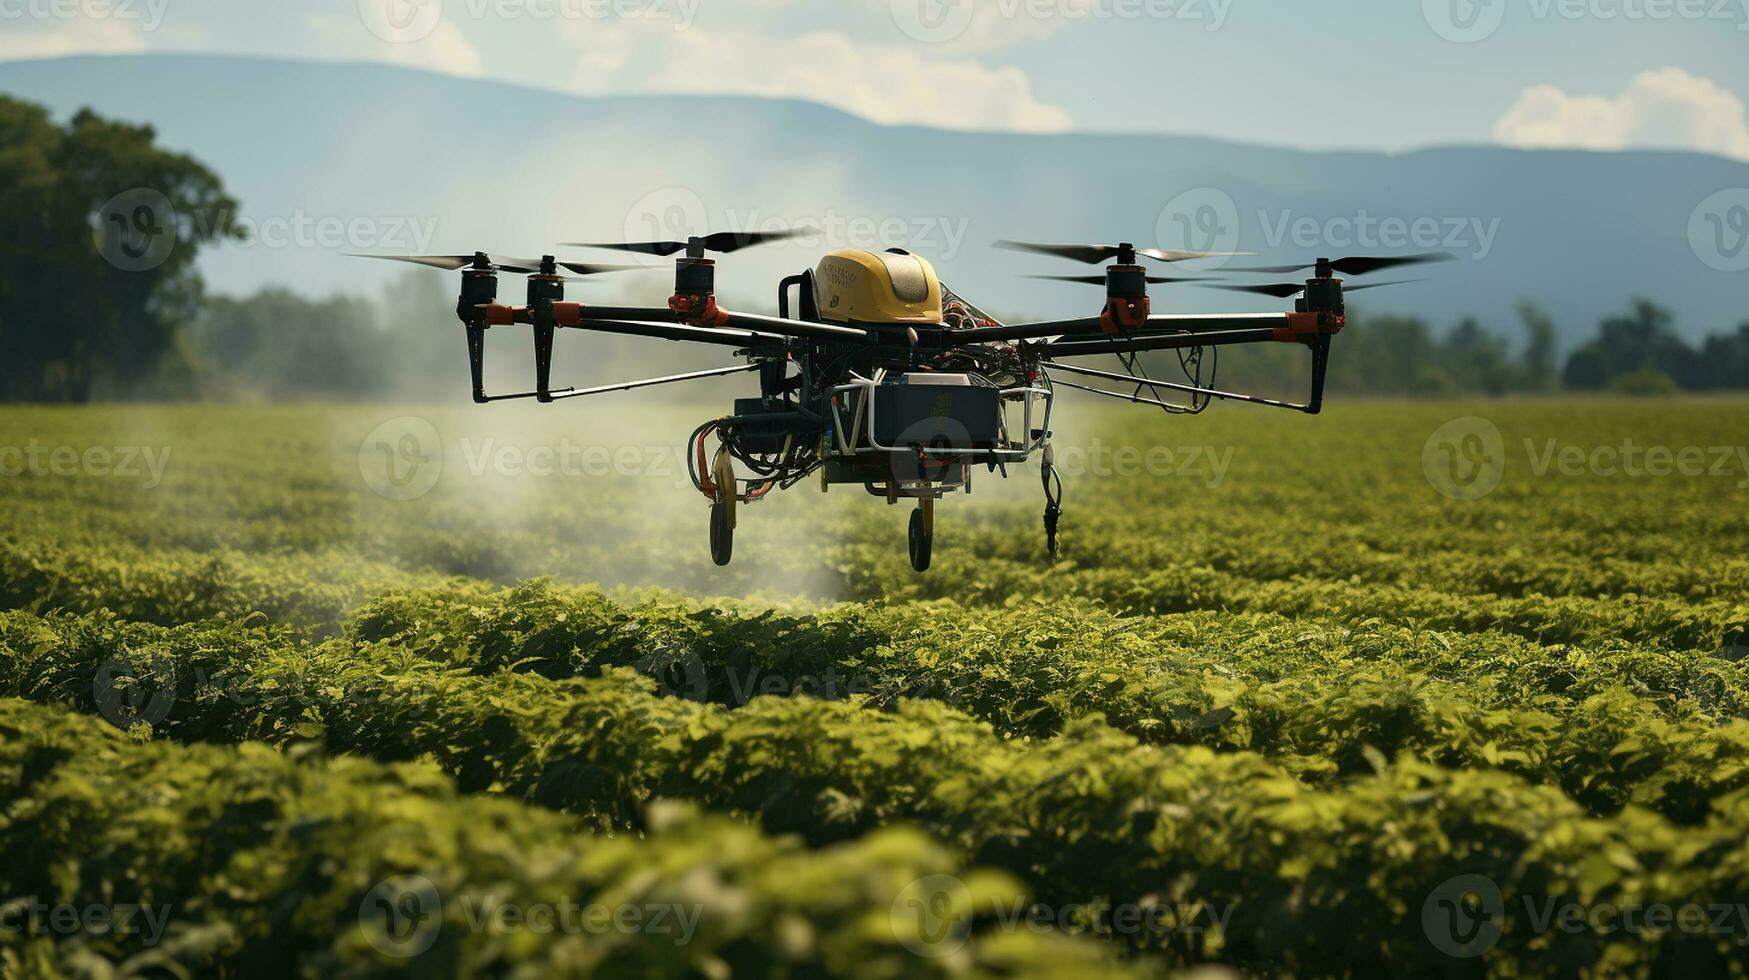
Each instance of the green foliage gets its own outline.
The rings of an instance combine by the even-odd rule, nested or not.
[[[196,310],[202,287],[192,265],[199,245],[237,236],[236,203],[225,193],[219,178],[194,158],[159,148],[153,128],[109,121],[83,109],[63,127],[53,123],[43,108],[0,96],[0,241],[8,242],[0,269],[0,345],[8,353],[0,368],[0,400],[87,401],[102,383],[114,391],[147,378],[175,348],[177,330]],[[142,268],[123,267],[105,259],[118,236],[161,238],[173,234],[175,245]],[[143,191],[157,196],[150,200],[125,196]],[[100,213],[119,199],[112,214]]]
[[[745,510],[735,566],[710,565],[699,504],[664,474],[535,476],[470,467],[490,445],[643,448],[682,439],[697,411],[585,416],[322,408],[17,411],[0,416],[0,446],[150,444],[174,451],[160,482],[35,471],[0,479],[0,648],[0,692],[133,725],[105,737],[80,791],[168,822],[158,864],[138,823],[110,842],[108,809],[19,850],[18,874],[64,889],[173,888],[194,930],[164,951],[104,946],[98,936],[9,942],[12,973],[75,974],[92,954],[120,963],[141,952],[235,975],[278,957],[308,973],[371,972],[343,895],[252,870],[323,867],[390,872],[374,815],[354,837],[280,820],[301,793],[331,814],[375,807],[441,834],[466,826],[512,871],[410,830],[441,873],[522,883],[553,849],[626,846],[626,862],[655,862],[662,799],[713,810],[680,853],[738,852],[741,833],[810,862],[836,888],[860,873],[834,861],[908,825],[934,840],[941,862],[894,859],[907,868],[981,869],[1052,908],[1108,901],[1228,912],[1219,929],[1129,936],[1114,946],[1142,970],[1224,962],[1252,972],[1309,975],[1743,973],[1739,936],[1538,931],[1519,918],[1480,960],[1446,958],[1422,927],[1422,903],[1454,875],[1485,874],[1511,903],[1738,902],[1749,886],[1741,829],[1749,815],[1749,681],[1739,639],[1749,620],[1749,531],[1737,478],[1568,475],[1527,465],[1547,445],[1711,446],[1749,425],[1741,402],[1597,402],[1336,407],[1321,420],[1220,411],[1197,422],[1077,411],[1057,436],[1060,450],[1199,446],[1228,455],[1221,475],[1123,475],[1095,465],[1071,476],[1062,560],[1044,560],[1032,479],[979,479],[976,497],[942,510],[936,570],[919,577],[905,567],[901,513],[859,494],[797,495]],[[413,502],[378,498],[359,476],[364,433],[404,413],[431,419],[447,459],[437,486]],[[1500,427],[1511,460],[1500,488],[1476,502],[1442,498],[1420,473],[1429,433],[1469,414]],[[761,975],[804,921],[813,936],[838,935],[840,907],[799,885],[735,943],[688,950]],[[462,949],[481,973],[588,972],[590,951],[526,937]],[[78,762],[11,747],[29,740],[0,732],[0,788],[34,800],[34,777]],[[844,954],[874,973],[928,972],[933,961],[889,957],[891,929]],[[994,971],[1013,938],[984,917],[973,958]],[[187,759],[199,774],[153,798],[139,771],[179,772]],[[277,779],[302,774],[255,809],[250,768]],[[412,771],[441,808],[414,806],[395,786]],[[824,952],[789,973],[844,972]],[[876,913],[896,892],[860,891]],[[178,820],[212,845],[183,844]],[[1081,943],[1061,971],[1086,970]],[[114,788],[108,770],[148,789]]]
[[[1011,879],[961,870],[946,850],[912,831],[884,830],[843,846],[816,850],[677,805],[652,806],[645,836],[589,836],[564,816],[497,799],[461,795],[429,767],[286,755],[257,744],[231,748],[135,742],[93,720],[9,701],[0,702],[0,845],[8,856],[0,876],[8,895],[79,907],[143,906],[162,910],[169,922],[161,941],[148,946],[143,935],[71,936],[0,934],[0,955],[70,974],[118,967],[124,974],[364,976],[382,975],[649,976],[689,974],[889,977],[951,975],[1070,976],[1121,969],[1089,944],[1019,932],[972,942],[954,956],[932,959],[908,953],[898,907],[911,883],[930,874],[958,876],[977,909],[1021,901]],[[420,875],[434,886],[428,949],[372,946],[372,940],[400,938],[373,909],[380,884],[401,875]],[[531,909],[563,903],[609,909],[672,909],[661,926],[651,912],[633,929],[542,931],[480,916],[495,908]],[[693,921],[688,935],[678,931],[682,911]]]

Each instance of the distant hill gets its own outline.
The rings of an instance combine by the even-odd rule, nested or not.
[[[1072,313],[1098,305],[1097,292],[1018,278],[1021,273],[1075,273],[1077,267],[989,249],[998,238],[1137,242],[1258,251],[1263,265],[1354,252],[1450,248],[1465,260],[1428,269],[1428,283],[1365,294],[1371,312],[1419,312],[1442,327],[1468,314],[1511,331],[1517,302],[1535,298],[1555,315],[1568,342],[1591,334],[1599,317],[1644,294],[1672,307],[1685,334],[1694,336],[1749,320],[1749,275],[1720,272],[1698,258],[1688,232],[1697,204],[1720,189],[1749,186],[1749,165],[1699,154],[1524,151],[1487,147],[1431,149],[1407,154],[1317,153],[1175,136],[1078,134],[1034,136],[883,127],[822,106],[793,101],[701,96],[587,98],[390,67],[189,56],[111,56],[0,63],[0,90],[68,113],[81,106],[158,126],[162,141],[213,164],[244,204],[244,217],[270,222],[276,242],[224,249],[205,263],[213,287],[233,292],[279,282],[307,292],[374,289],[394,268],[340,257],[343,251],[408,250],[542,252],[562,241],[679,234],[693,221],[731,229],[799,221],[834,228],[825,238],[738,255],[722,275],[725,293],[773,304],[775,276],[810,265],[822,247],[904,245],[932,256],[949,282],[992,312]],[[1156,296],[1158,309],[1268,308],[1271,302],[1187,286]],[[631,291],[662,293],[662,275],[628,279]],[[618,287],[588,286],[582,297],[604,297]]]

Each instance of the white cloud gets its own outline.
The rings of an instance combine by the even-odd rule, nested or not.
[[[63,21],[51,30],[25,31],[9,27],[0,34],[0,60],[14,60],[57,57],[81,54],[108,54],[141,52],[146,47],[141,25],[135,22],[116,19],[78,18]]]
[[[744,33],[715,34],[696,27],[683,32],[661,31],[634,38],[629,27],[592,25],[571,33],[581,53],[575,88],[586,93],[645,91],[752,95],[797,98],[830,105],[882,124],[918,124],[961,129],[1046,132],[1067,131],[1073,123],[1065,109],[1036,100],[1028,77],[1016,67],[987,67],[974,60],[929,57],[914,45],[860,44],[837,32],[816,32],[794,37],[770,37]]]
[[[1749,120],[1743,100],[1715,83],[1673,67],[1637,74],[1619,97],[1575,96],[1549,84],[1525,88],[1514,105],[1496,123],[1492,135],[1497,142],[1520,147],[1613,150],[1632,148],[1651,148],[1693,150],[1749,160]]]
[[[446,20],[417,33],[417,38],[403,41],[385,40],[373,35],[365,22],[359,19],[312,16],[307,22],[325,55],[344,58],[377,61],[464,77],[479,77],[484,73],[480,51],[467,38],[456,24]]]

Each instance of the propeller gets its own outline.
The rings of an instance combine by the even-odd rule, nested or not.
[[[1107,277],[1103,275],[1073,276],[1051,275],[1029,275],[1024,278],[1085,284],[1103,286],[1107,285]],[[1144,279],[1151,284],[1193,283],[1218,281],[1203,277],[1176,277],[1148,276]]]
[[[1306,283],[1277,283],[1257,285],[1214,285],[1209,288],[1271,296],[1281,298],[1290,298],[1306,290]],[[1415,283],[1425,281],[1419,279],[1386,282],[1354,286],[1344,286],[1343,293],[1349,293],[1371,289]]]
[[[1093,264],[1114,260],[1120,264],[1134,265],[1137,256],[1144,256],[1158,261],[1170,263],[1203,258],[1226,257],[1255,254],[1244,252],[1202,252],[1153,249],[1139,249],[1129,243],[1114,245],[1061,245],[1004,240],[994,243],[994,247],[1007,250],[1037,253]]]
[[[449,271],[468,269],[535,275],[557,275],[560,268],[580,277],[619,271],[639,271],[645,267],[637,266],[596,264],[557,261],[552,255],[533,260],[492,255],[480,252],[469,255],[433,255],[411,256],[346,253],[350,256],[398,261]]]
[[[1359,276],[1386,269],[1425,263],[1452,261],[1457,257],[1448,252],[1440,252],[1398,256],[1383,257],[1377,256],[1355,256],[1328,261],[1324,260],[1297,265],[1230,269],[1226,271],[1273,274],[1289,274],[1328,267],[1333,272],[1351,276]]]
[[[702,258],[704,251],[728,254],[745,248],[788,239],[804,234],[804,230],[789,229],[766,232],[720,232],[701,237],[694,237],[686,241],[667,241],[628,243],[563,243],[570,247],[602,248],[664,256],[670,256],[685,249],[691,257]]]

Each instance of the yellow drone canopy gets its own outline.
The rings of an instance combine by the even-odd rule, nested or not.
[[[942,287],[934,269],[927,260],[899,249],[879,253],[861,250],[841,250],[828,254],[816,269],[816,286],[819,314],[824,321],[839,323],[886,324],[940,324],[942,320]]]

